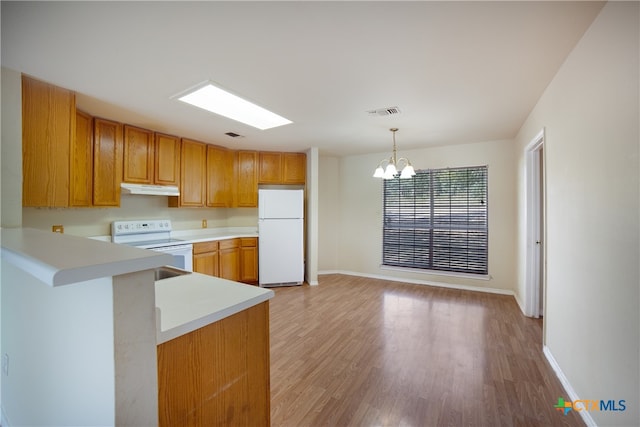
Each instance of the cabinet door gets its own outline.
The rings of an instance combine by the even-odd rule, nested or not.
[[[253,284],[258,284],[258,255],[257,238],[241,238],[240,253],[240,281],[244,283]]]
[[[154,175],[154,135],[152,131],[131,126],[125,124],[124,129],[124,155],[123,178],[124,182],[144,184],[152,184]]]
[[[180,181],[180,165],[181,151],[180,140],[178,137],[157,133],[155,135],[155,147],[154,182],[159,185],[171,185],[178,186]]]
[[[206,195],[205,189],[206,171],[206,144],[190,140],[183,139],[181,150],[181,171],[179,205],[187,207],[204,207]]]
[[[22,106],[23,192],[23,206],[46,207],[68,207],[69,201],[70,145],[74,138],[75,128],[75,94],[70,91],[23,76],[22,81]]]
[[[218,241],[212,241],[208,242],[195,243],[193,246],[193,270],[196,272],[218,277],[219,273],[219,266]]]
[[[236,182],[235,192],[236,196],[235,201],[235,205],[239,207],[257,207],[258,201],[257,163],[258,153],[254,151],[238,151],[235,156]]]
[[[259,173],[258,182],[264,184],[280,184],[282,180],[282,155],[278,152],[259,152]]]
[[[209,253],[193,254],[193,271],[203,274],[214,276],[219,276],[219,259],[218,252],[207,252]]]
[[[227,166],[228,162],[227,150],[225,148],[209,145],[207,147],[207,169],[206,167],[207,206],[212,207],[230,207],[230,201],[229,182],[231,178],[228,174],[229,170]]]
[[[120,186],[122,179],[123,149],[123,131],[122,124],[104,119],[94,118],[94,162],[93,175],[94,179],[93,194],[93,202],[94,206],[120,206]]]
[[[231,239],[227,240],[219,241],[219,247],[220,277],[230,280],[239,281],[240,275],[240,254],[239,239]]]
[[[306,155],[303,153],[283,153],[283,184],[305,184],[306,178]]]
[[[70,172],[70,206],[79,207],[85,207],[92,206],[93,184],[93,117],[80,111],[76,111],[76,128],[75,137],[71,147]]]

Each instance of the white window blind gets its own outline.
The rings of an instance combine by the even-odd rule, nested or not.
[[[412,179],[400,179],[384,180],[383,189],[384,194],[383,255],[383,265],[390,266],[487,275],[488,271],[488,241],[487,166],[429,170],[418,171]]]

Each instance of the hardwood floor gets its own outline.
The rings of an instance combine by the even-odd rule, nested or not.
[[[274,427],[287,426],[584,426],[575,410],[565,416],[553,407],[559,397],[568,397],[542,353],[542,321],[523,317],[513,297],[338,275],[321,276],[320,286],[275,288],[275,297],[270,301],[271,377],[271,422]]]

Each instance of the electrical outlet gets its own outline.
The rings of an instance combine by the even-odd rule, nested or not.
[[[8,370],[9,368],[9,358],[8,354],[4,353],[2,357],[2,373],[6,376],[8,376],[9,372]]]
[[[207,221],[208,220],[204,219],[202,221],[202,226],[203,230],[205,228],[207,228]]]
[[[64,233],[64,226],[62,225],[53,225],[52,228],[52,232],[59,233]]]

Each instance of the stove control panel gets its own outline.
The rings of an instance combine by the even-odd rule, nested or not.
[[[162,220],[143,220],[121,221],[116,221],[112,222],[112,236],[131,235],[153,233],[170,232],[172,229],[171,224],[171,220],[166,219]]]

